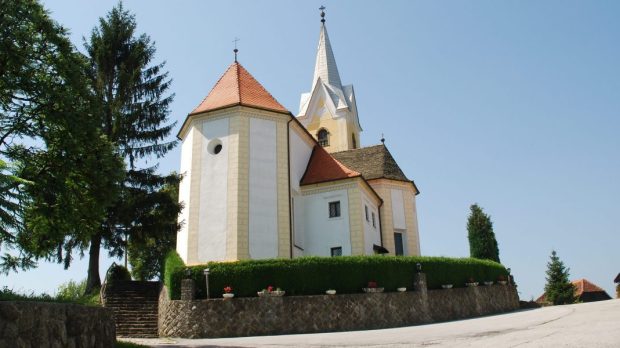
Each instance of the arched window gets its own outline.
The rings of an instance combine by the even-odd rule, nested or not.
[[[317,136],[319,145],[325,147],[329,145],[328,134],[329,134],[327,130],[323,128],[318,131]]]
[[[355,134],[352,133],[352,149],[356,149],[357,147],[356,139]]]

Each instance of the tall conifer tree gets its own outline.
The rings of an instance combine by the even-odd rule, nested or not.
[[[574,297],[575,288],[569,279],[569,268],[565,267],[563,262],[559,258],[555,250],[553,250],[550,257],[550,260],[547,265],[545,292],[545,299],[546,301],[555,305],[564,304],[575,303],[575,295]]]
[[[100,18],[98,27],[94,28],[85,46],[90,64],[90,80],[97,99],[100,103],[100,114],[102,130],[116,146],[128,165],[126,178],[121,184],[121,197],[108,212],[99,234],[92,236],[90,247],[90,256],[86,292],[91,292],[100,286],[99,265],[99,254],[102,241],[112,256],[122,256],[127,249],[126,240],[139,239],[162,231],[150,229],[149,212],[164,207],[171,207],[178,212],[178,203],[170,201],[170,195],[159,194],[159,190],[166,184],[175,184],[179,178],[175,175],[163,176],[156,174],[156,166],[146,167],[146,159],[162,157],[177,144],[176,140],[167,141],[175,123],[168,123],[169,106],[174,97],[169,91],[171,81],[164,69],[164,63],[154,64],[155,46],[146,34],[137,35],[135,18],[119,3],[104,18]]]
[[[470,208],[471,212],[467,224],[468,236],[470,247],[470,256],[474,258],[494,260],[492,261],[500,262],[498,245],[493,230],[493,225],[490,218],[477,204],[473,204]]]

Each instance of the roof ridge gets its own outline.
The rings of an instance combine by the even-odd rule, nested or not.
[[[234,63],[236,70],[237,93],[240,105],[241,103],[242,105],[241,87],[240,88],[241,83],[240,78],[240,68],[239,70],[240,65],[236,60]]]

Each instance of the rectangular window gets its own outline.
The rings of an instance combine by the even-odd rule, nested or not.
[[[340,207],[340,201],[337,201],[333,202],[329,202],[329,216],[330,218],[339,217],[341,216]]]
[[[333,257],[338,256],[342,256],[342,247],[332,247],[331,250],[331,256]]]
[[[373,211],[372,216],[372,223],[373,227],[376,227],[375,214]]]
[[[404,255],[404,249],[403,238],[403,234],[401,233],[395,232],[394,234],[395,250],[395,254],[398,255]]]
[[[368,206],[365,205],[364,207],[365,209],[365,215],[366,221],[369,221]]]

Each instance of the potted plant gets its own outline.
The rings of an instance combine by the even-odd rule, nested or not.
[[[369,281],[366,288],[363,288],[363,291],[367,293],[379,293],[384,291],[384,288],[380,287],[378,287],[378,283],[375,281]]]
[[[451,289],[453,286],[453,284],[443,284],[442,287],[444,289]]]
[[[473,277],[469,277],[465,284],[468,287],[474,287],[478,286],[479,283],[477,282],[476,281]]]
[[[506,285],[507,283],[507,277],[504,275],[499,275],[497,279],[497,283],[502,285]]]
[[[227,286],[222,290],[224,290],[223,297],[226,299],[232,298],[234,297],[233,288],[231,286]]]
[[[326,289],[326,294],[330,295],[334,295],[336,294],[336,290],[334,289],[328,289],[327,291]]]
[[[284,296],[285,292],[278,287],[279,288],[274,288],[274,287],[270,285],[265,289],[263,289],[257,293],[259,297],[279,297]]]
[[[399,292],[406,292],[407,288],[405,287],[398,287],[397,290]]]

